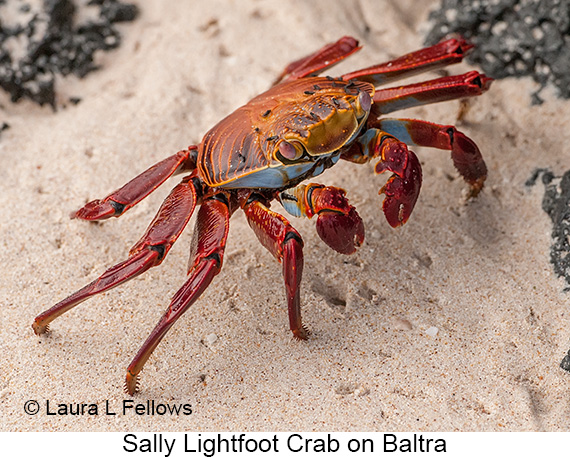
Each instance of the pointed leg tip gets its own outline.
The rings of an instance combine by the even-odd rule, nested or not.
[[[451,45],[456,49],[460,49],[461,53],[465,54],[473,48],[474,48],[474,44],[472,43],[467,39],[460,35],[455,35],[452,40],[450,40]]]
[[[303,325],[301,328],[292,330],[293,336],[296,341],[301,341],[308,340],[309,337],[311,333],[309,329],[305,326]]]
[[[129,395],[133,396],[138,392],[140,391],[140,381],[138,377],[138,375],[134,375],[129,371],[127,371],[126,379],[124,385],[124,391]]]
[[[467,198],[468,199],[472,199],[478,196],[482,190],[484,186],[484,184],[486,177],[482,177],[470,183],[470,187],[468,191]]]
[[[494,80],[495,79],[484,74],[481,74],[482,88],[485,91],[489,89],[490,89],[492,83],[493,83]]]
[[[107,201],[93,200],[78,210],[70,214],[71,219],[81,219],[91,221],[107,219],[121,214],[124,210],[124,206],[111,200]]]
[[[32,328],[35,334],[39,336],[40,335],[49,332],[49,325],[47,324],[44,325],[40,323],[36,319],[32,324]]]

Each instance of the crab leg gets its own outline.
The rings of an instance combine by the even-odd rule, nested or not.
[[[244,210],[249,224],[257,236],[262,245],[282,264],[288,303],[288,310],[290,327],[295,339],[308,339],[308,330],[302,325],[300,301],[300,285],[302,277],[303,263],[303,242],[300,235],[283,216],[268,209],[264,204],[257,200],[252,200],[245,205]]]
[[[402,119],[384,118],[373,122],[380,130],[392,135],[407,144],[430,147],[451,151],[452,160],[456,168],[471,187],[471,196],[476,196],[482,188],[487,174],[487,168],[477,145],[468,137],[451,125],[442,125],[415,119]]]
[[[421,105],[480,95],[487,90],[490,86],[492,79],[476,71],[472,71],[461,75],[449,76],[426,81],[424,82],[379,90],[374,94],[373,99],[372,113],[377,116],[389,113],[397,110],[404,109]]]
[[[286,210],[297,217],[302,216],[310,218],[317,215],[316,229],[320,237],[329,247],[342,254],[353,254],[364,240],[364,226],[362,220],[353,206],[349,204],[345,196],[345,191],[340,188],[311,183],[307,185],[301,185],[285,191],[280,194],[280,200]]]
[[[460,38],[443,41],[435,45],[412,52],[391,61],[369,67],[346,74],[341,77],[345,80],[355,79],[368,82],[376,86],[388,83],[423,72],[440,68],[452,64],[460,62],[467,53],[474,46],[461,37]]]
[[[226,199],[215,196],[204,201],[198,213],[192,244],[189,268],[189,278],[174,296],[168,308],[132,361],[127,370],[125,389],[132,396],[138,389],[138,377],[144,365],[154,350],[171,327],[182,315],[199,297],[209,285],[214,277],[220,272],[229,228],[229,220],[233,210],[229,208]]]
[[[358,45],[358,41],[350,36],[344,36],[336,42],[328,44],[314,53],[293,62],[288,65],[274,83],[275,84],[281,82],[294,80],[308,76],[317,75],[326,69],[335,65],[347,57],[361,49]]]
[[[93,200],[72,214],[71,218],[78,218],[92,221],[106,219],[112,217],[118,217],[131,207],[135,205],[151,193],[167,179],[174,174],[178,172],[192,170],[195,168],[197,152],[197,146],[192,146],[187,149],[179,152],[157,163],[119,189],[100,200]]]
[[[110,268],[97,279],[38,316],[37,316],[32,326],[37,335],[47,332],[49,323],[85,300],[94,295],[112,288],[160,264],[186,225],[191,216],[196,204],[197,196],[192,177],[188,177],[178,184],[165,200],[143,237],[136,243],[130,251],[128,259]]]

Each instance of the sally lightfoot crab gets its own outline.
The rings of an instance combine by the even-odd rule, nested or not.
[[[177,291],[166,311],[127,369],[125,389],[132,395],[137,391],[139,374],[151,354],[173,324],[198,298],[221,270],[231,214],[238,209],[243,210],[249,224],[260,241],[282,265],[287,299],[290,328],[295,338],[305,340],[309,333],[302,324],[300,308],[300,286],[303,267],[303,240],[285,217],[269,209],[272,200],[278,200],[287,212],[295,216],[316,217],[317,232],[322,240],[333,249],[343,254],[352,254],[364,241],[363,221],[340,188],[305,182],[342,160],[364,163],[374,160],[376,173],[388,171],[393,173],[379,193],[384,194],[383,211],[389,224],[395,228],[407,222],[418,197],[422,179],[420,161],[407,145],[427,146],[450,151],[455,167],[468,184],[473,197],[480,192],[486,177],[486,165],[475,143],[451,125],[441,125],[414,119],[387,118],[381,117],[396,110],[419,105],[479,95],[489,88],[492,79],[475,71],[456,76],[447,76],[418,83],[376,90],[378,86],[421,72],[461,61],[472,45],[460,38],[448,40],[388,62],[352,72],[337,78],[316,76],[361,48],[353,37],[344,38],[288,65],[272,87],[232,113],[207,132],[202,141],[159,162],[102,200],[91,201],[71,216],[90,221],[118,217],[152,192],[173,174],[186,174],[165,200],[143,236],[132,248],[127,259],[104,272],[100,277],[38,316],[32,326],[37,335],[47,332],[50,322],[88,298],[118,285],[161,263],[199,205],[192,243],[187,282]]]

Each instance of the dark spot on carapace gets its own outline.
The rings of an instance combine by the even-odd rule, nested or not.
[[[261,116],[265,118],[266,117],[268,117],[271,113],[271,109],[269,109],[263,113],[262,114]]]
[[[275,140],[279,138],[277,135],[274,135],[269,137],[265,140],[268,142],[274,141]]]
[[[356,88],[355,88],[353,83],[348,84],[349,85],[344,86],[344,90],[347,95],[357,95],[359,92],[360,91]],[[352,84],[352,86],[350,85]]]
[[[312,91],[304,91],[304,94],[307,95],[313,95],[316,93]]]

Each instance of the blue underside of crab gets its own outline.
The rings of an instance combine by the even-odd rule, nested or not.
[[[275,189],[290,187],[300,180],[306,179],[320,175],[328,168],[335,164],[340,159],[340,151],[336,151],[326,155],[321,155],[317,161],[292,164],[279,164],[275,166],[271,166],[240,177],[230,182],[221,185],[218,187],[231,189],[236,188],[252,188]]]

